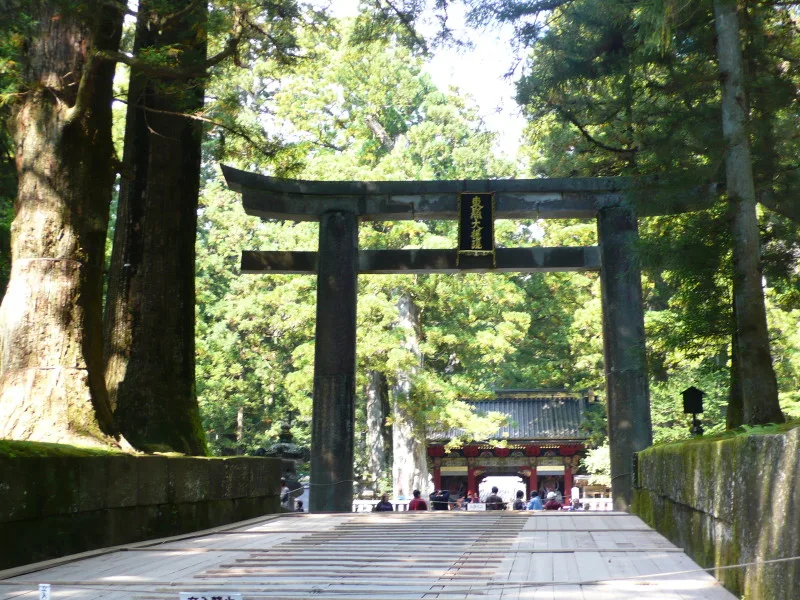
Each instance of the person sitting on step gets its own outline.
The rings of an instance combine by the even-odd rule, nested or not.
[[[394,510],[392,504],[388,500],[388,494],[382,494],[381,499],[378,504],[377,503],[373,509],[374,512],[390,512]]]
[[[408,506],[408,511],[427,511],[428,507],[427,503],[421,498],[421,494],[420,490],[413,490],[413,498],[410,502]]]
[[[492,493],[486,498],[486,510],[506,510],[506,505],[502,499],[498,494],[498,488],[495,486],[491,489]]]
[[[547,494],[547,501],[544,505],[544,510],[562,510],[562,505],[557,499],[557,494],[552,491]]]
[[[527,507],[528,510],[543,510],[542,501],[537,491],[531,492],[531,497]]]

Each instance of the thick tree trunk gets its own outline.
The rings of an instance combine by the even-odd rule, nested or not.
[[[387,473],[388,462],[387,449],[388,436],[386,422],[388,414],[388,392],[387,381],[383,374],[377,371],[369,371],[366,391],[367,447],[367,467],[369,477],[373,484],[382,481]]]
[[[194,455],[207,453],[195,390],[194,303],[195,238],[201,155],[201,126],[180,113],[191,114],[203,106],[203,87],[200,81],[158,81],[136,70],[131,73],[123,164],[126,177],[122,181],[109,280],[105,327],[106,380],[114,413],[124,435],[135,447],[145,450],[170,450]],[[174,0],[159,3],[157,12],[152,1],[140,1],[134,51],[180,47],[180,62],[185,65],[201,63],[205,58],[205,5],[191,0]],[[174,12],[180,18],[166,18]]]
[[[412,382],[418,368],[397,372],[396,384],[392,387],[393,397],[393,491],[395,496],[404,495],[409,498],[412,491],[418,489],[425,493],[429,487],[424,427],[416,418],[412,397]],[[419,340],[419,313],[410,296],[403,294],[398,299],[398,310],[399,314],[397,327],[405,332],[404,347],[416,357],[418,362],[422,361]]]
[[[732,231],[734,268],[733,285],[737,338],[739,377],[743,402],[743,421],[750,425],[784,421],[778,401],[776,377],[771,362],[760,262],[759,232],[755,207],[756,203],[750,147],[747,128],[747,106],[743,85],[742,53],[736,0],[714,0],[718,60],[722,86],[722,114],[723,134],[726,145],[726,180]]]
[[[117,49],[123,16],[108,3],[98,3],[83,14],[76,14],[54,2],[38,1],[26,6],[38,23],[26,49],[24,76],[25,92],[16,98],[10,121],[14,141],[19,185],[11,234],[12,269],[8,289],[0,308],[0,438],[88,444],[113,444],[114,427],[103,378],[101,323],[104,248],[113,179],[111,129],[111,107],[113,64],[87,64],[87,57],[96,49]]]

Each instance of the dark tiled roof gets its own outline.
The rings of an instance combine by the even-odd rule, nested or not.
[[[505,397],[499,393],[496,399],[470,402],[479,413],[498,412],[509,416],[508,424],[487,439],[494,440],[524,441],[533,440],[580,440],[588,438],[588,434],[579,428],[584,419],[583,414],[587,407],[587,399],[580,397],[568,396],[564,394],[523,397],[518,391],[511,397]],[[436,432],[429,435],[429,441],[443,441],[464,435],[463,430],[453,429],[446,433]]]

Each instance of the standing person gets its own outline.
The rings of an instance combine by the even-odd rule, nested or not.
[[[421,492],[418,490],[413,490],[413,498],[410,502],[408,506],[408,511],[427,511],[428,507],[427,503],[421,499]]]
[[[437,490],[431,494],[430,498],[431,502],[432,510],[449,510],[449,502],[450,492],[447,490]]]
[[[506,506],[503,500],[498,494],[498,488],[495,486],[493,486],[491,491],[493,492],[486,498],[486,510],[505,510]]]
[[[544,510],[559,510],[562,508],[562,504],[557,499],[557,494],[552,491],[547,494],[547,501],[544,505]]]
[[[512,510],[526,510],[526,504],[524,500],[524,493],[521,489],[516,492],[516,498],[512,506]]]
[[[281,481],[280,497],[280,501],[281,507],[290,510],[292,509],[291,502],[291,492],[289,488],[286,483],[286,480],[282,478]]]
[[[541,499],[536,491],[531,492],[531,497],[527,507],[528,510],[543,510],[543,506],[541,500]]]
[[[388,494],[382,494],[381,499],[378,504],[377,503],[373,509],[374,512],[389,512],[393,511],[393,506],[388,500]]]

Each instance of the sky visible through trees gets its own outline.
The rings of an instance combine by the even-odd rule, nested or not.
[[[489,128],[497,133],[496,148],[507,156],[512,157],[516,155],[521,141],[521,136],[525,123],[519,106],[514,99],[516,93],[514,81],[519,74],[519,57],[513,47],[513,28],[507,24],[491,23],[477,29],[466,25],[463,5],[458,4],[448,7],[448,23],[460,40],[468,43],[461,45],[444,45],[437,47],[423,68],[436,82],[442,90],[454,85],[462,92],[472,96]],[[336,17],[351,18],[358,14],[358,0],[335,0],[330,7]],[[420,23],[420,29],[426,35],[433,37],[437,34],[439,25],[434,11],[429,7]],[[321,7],[327,4],[324,0],[318,3]]]

